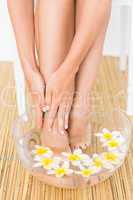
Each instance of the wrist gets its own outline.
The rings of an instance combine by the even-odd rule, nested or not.
[[[25,77],[28,82],[30,82],[34,80],[34,77],[39,76],[41,77],[41,73],[39,72],[38,68],[32,65],[31,66],[25,67],[24,70]]]
[[[76,62],[70,61],[71,60],[66,60],[66,62],[65,60],[63,64],[62,64],[60,69],[65,71],[66,76],[68,73],[69,76],[72,75],[70,76],[75,77],[77,73],[79,68]]]

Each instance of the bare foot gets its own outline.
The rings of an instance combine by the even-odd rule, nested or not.
[[[60,133],[58,129],[58,120],[56,119],[54,123],[53,127],[51,131],[48,130],[48,119],[46,115],[45,120],[43,130],[41,137],[42,145],[43,145],[50,148],[56,153],[59,154],[57,153],[66,152],[70,152],[71,150],[69,145],[68,134],[65,130],[64,133]]]
[[[71,152],[71,149],[69,143],[69,134],[66,132],[63,133],[65,134],[61,134],[58,129],[58,120],[56,119],[54,124],[52,132],[49,132],[47,128],[47,124],[48,120],[46,116],[43,131],[41,138],[42,144],[43,145],[52,149],[54,153],[58,156],[60,156],[59,154],[62,152]],[[72,174],[69,176],[65,176],[61,178],[59,178],[52,176],[48,175],[44,173],[40,174],[42,173],[38,171],[37,171],[33,173],[43,181],[48,184],[58,186],[56,187],[73,188],[81,187],[85,186],[86,183],[83,177],[80,177],[76,175]],[[71,167],[72,169],[72,166]]]
[[[66,132],[63,133],[65,134],[61,134],[58,129],[58,120],[55,121],[52,132],[49,132],[47,129],[47,118],[45,118],[45,125],[43,129],[42,138],[41,136],[42,145],[43,145],[52,149],[54,153],[58,156],[60,156],[60,153],[63,152],[71,152],[71,149],[69,145],[68,133]],[[45,174],[45,172],[40,172],[35,170],[33,173],[35,175],[41,180],[50,185],[53,185],[57,187],[68,188],[72,188],[83,187],[85,184],[86,183],[82,177],[79,177],[73,174],[72,174],[69,176],[65,176],[61,178]]]
[[[70,119],[70,126],[69,130],[70,140],[70,144],[72,149],[79,148],[85,149],[90,145],[91,141],[91,127],[89,122],[90,106],[90,101],[87,100],[87,104],[85,103],[80,99],[76,99],[76,101],[74,103],[73,108],[71,112]]]

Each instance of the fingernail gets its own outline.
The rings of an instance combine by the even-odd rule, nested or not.
[[[65,125],[65,129],[68,129],[68,125]]]
[[[64,133],[66,132],[62,130],[60,131],[62,135],[66,134]]]
[[[43,112],[45,112],[49,111],[49,106],[44,106],[42,109]]]

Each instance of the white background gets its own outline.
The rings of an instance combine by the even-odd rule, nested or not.
[[[6,0],[1,0],[0,5],[0,60],[12,60],[15,58],[16,52],[15,42],[12,29],[11,26],[6,3]],[[120,22],[120,9],[119,7],[115,8],[113,6],[112,13],[112,17],[111,15],[110,23],[108,29],[105,43],[104,48],[104,54],[108,55],[117,56],[120,54],[121,43],[120,41],[121,35]],[[123,22],[124,30],[123,28],[125,37],[127,40],[128,32],[128,20],[125,24],[125,19]],[[126,46],[124,50],[127,51],[127,47]],[[125,17],[126,19],[126,14]]]

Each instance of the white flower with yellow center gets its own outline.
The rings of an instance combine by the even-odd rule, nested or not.
[[[113,139],[108,141],[109,142],[104,143],[103,146],[108,148],[109,151],[115,150],[121,148],[121,147],[124,143],[123,144],[124,141],[120,139],[114,138]]]
[[[93,154],[92,159],[92,164],[96,170],[97,171],[99,171],[103,168],[104,164],[104,163],[101,157],[97,154]]]
[[[69,161],[73,164],[72,165],[76,166],[80,166],[81,165],[81,161],[85,160],[84,159],[85,153],[84,155],[81,149],[75,149],[73,153],[69,153],[63,152],[62,155],[66,157],[68,160]]]
[[[105,128],[104,128],[101,133],[97,133],[96,136],[99,137],[101,142],[104,143],[109,141],[115,138],[116,139],[123,141],[122,140],[124,141],[124,137],[122,135],[119,131],[112,131],[112,132]]]
[[[54,158],[50,157],[44,157],[36,156],[34,159],[35,163],[36,162],[33,166],[34,167],[42,167],[46,170],[49,170],[53,168],[53,167],[57,167],[61,161],[61,158],[57,157],[52,157]]]
[[[79,171],[75,171],[75,173],[81,175],[85,178],[89,178],[91,175],[95,174],[95,169],[94,171],[93,167],[86,167],[88,168],[83,168]]]
[[[55,175],[56,177],[61,178],[65,176],[73,174],[73,170],[71,169],[70,168],[69,162],[65,161],[67,162],[65,162],[61,165],[58,165],[53,168],[54,169],[48,170],[47,174],[51,175]]]
[[[92,165],[97,173],[102,170],[105,169],[112,169],[112,167],[111,163],[110,163],[103,159],[102,155],[100,154],[101,155],[95,154],[93,154],[92,159]]]
[[[33,151],[32,149],[32,154],[35,156],[44,156],[42,157],[46,156],[44,157],[50,157],[54,154],[53,153],[48,147],[43,147],[39,145],[35,145],[35,149]]]
[[[103,160],[113,165],[119,165],[124,158],[124,155],[116,151],[112,152],[106,152],[102,153],[102,156]]]
[[[101,133],[97,133],[96,136],[99,137],[101,142],[105,142],[112,139],[113,137],[112,132],[111,132],[107,129],[104,128]]]

